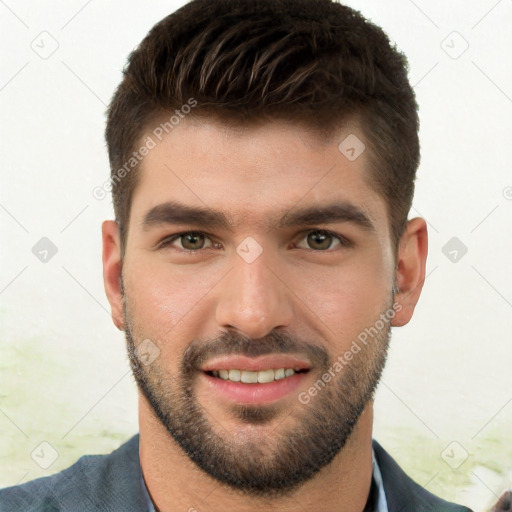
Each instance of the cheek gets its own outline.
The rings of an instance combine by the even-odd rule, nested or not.
[[[185,318],[192,318],[196,312],[201,309],[202,298],[213,288],[222,275],[212,269],[204,271],[186,265],[178,266],[156,262],[154,260],[132,266],[126,273],[129,277],[126,289],[130,300],[132,313],[137,324],[141,326],[143,332],[151,332],[153,336],[165,339],[170,338],[172,329],[174,336],[188,323],[181,320]]]
[[[357,335],[366,328],[374,324],[385,306],[390,295],[390,283],[387,278],[382,263],[375,258],[359,257],[338,267],[324,267],[313,273],[302,272],[297,274],[298,296],[302,298],[316,316],[316,322],[329,338],[333,338],[333,346],[337,345],[341,348],[348,346]]]

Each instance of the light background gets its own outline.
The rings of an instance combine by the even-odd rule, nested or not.
[[[184,3],[168,1],[67,1],[39,2],[0,0],[1,65],[0,72],[1,141],[0,232],[2,238],[0,268],[0,451],[0,486],[12,485],[56,472],[72,464],[81,454],[108,453],[137,432],[136,390],[125,355],[124,336],[112,324],[102,282],[100,222],[114,216],[109,197],[97,201],[91,191],[108,180],[109,170],[103,135],[106,107],[119,80],[127,56],[155,23]],[[347,1],[386,31],[410,59],[410,76],[420,106],[422,158],[411,217],[422,215],[429,223],[428,277],[414,317],[408,326],[393,329],[392,350],[376,399],[374,435],[416,481],[438,495],[486,511],[503,489],[512,484],[512,171],[512,73],[510,55],[512,44],[512,0],[495,1]],[[44,264],[31,249],[43,237],[48,237],[59,251]],[[444,246],[455,236],[459,246]]]

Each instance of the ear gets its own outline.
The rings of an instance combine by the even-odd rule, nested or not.
[[[120,237],[117,223],[112,220],[105,220],[102,225],[102,232],[103,250],[102,254],[103,268],[103,275],[105,291],[111,306],[111,312],[113,321],[118,329],[124,330],[124,323],[122,301],[121,274],[122,270],[122,264],[120,242]]]
[[[391,322],[391,325],[399,327],[408,323],[412,317],[416,305],[419,299],[425,279],[426,263],[428,248],[428,241],[427,226],[424,219],[418,217],[408,221],[405,232],[403,234],[399,244],[395,274],[395,283],[396,291],[394,295],[394,302],[398,304],[395,309],[396,313]]]

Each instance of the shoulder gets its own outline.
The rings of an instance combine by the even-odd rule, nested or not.
[[[21,485],[0,489],[0,511],[5,512],[17,511],[32,512],[43,511],[47,512],[68,511],[78,512],[83,511],[142,510],[142,496],[140,489],[139,439],[137,434],[116,450],[107,455],[84,455],[72,466],[54,475],[37,479]]]
[[[388,504],[389,512],[406,512],[412,510],[416,512],[473,512],[466,507],[451,503],[436,496],[425,489],[412,480],[398,465],[394,459],[388,454],[376,440],[373,440],[373,446],[381,474],[385,493]]]

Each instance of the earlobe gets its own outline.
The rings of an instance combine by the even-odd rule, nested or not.
[[[123,298],[122,281],[121,279],[122,265],[119,230],[116,222],[112,220],[105,220],[102,225],[102,235],[103,249],[102,253],[104,286],[107,297],[111,306],[111,312],[113,321],[118,329],[124,330],[123,308],[122,304]]]
[[[406,229],[400,241],[397,259],[395,278],[395,285],[394,302],[397,304],[395,316],[390,324],[397,327],[402,326],[408,323],[412,317],[416,305],[419,299],[425,278],[426,262],[428,250],[428,239],[427,226],[424,219],[418,217],[408,221]]]

